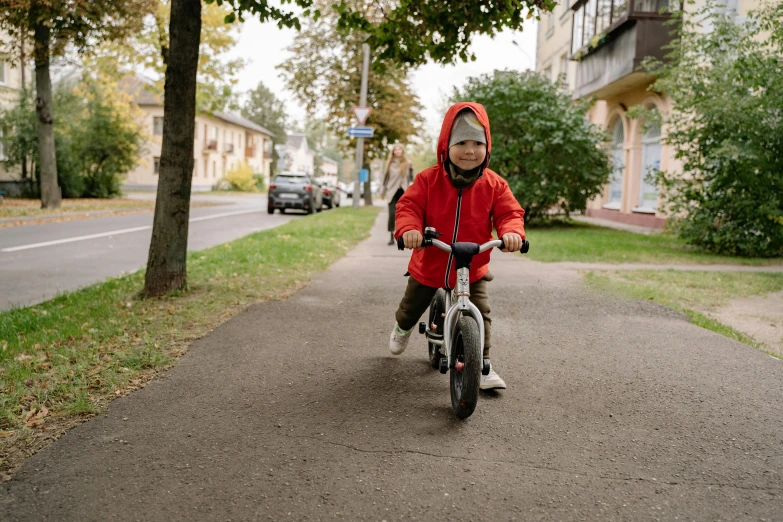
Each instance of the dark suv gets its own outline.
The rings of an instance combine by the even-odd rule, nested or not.
[[[286,172],[280,172],[273,180],[269,187],[268,196],[268,213],[272,214],[277,207],[282,214],[287,209],[299,209],[311,214],[315,211],[320,212],[323,204],[321,187],[312,177],[304,173]]]

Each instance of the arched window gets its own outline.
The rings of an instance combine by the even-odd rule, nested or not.
[[[645,212],[653,212],[657,209],[658,193],[658,187],[655,177],[660,168],[662,148],[660,140],[661,136],[661,126],[657,123],[648,122],[645,126],[645,130],[642,140],[642,165],[639,201],[638,208],[634,210]]]
[[[611,150],[611,155],[613,167],[613,171],[610,180],[608,203],[605,208],[610,208],[619,209],[621,204],[622,197],[623,179],[625,167],[624,160],[624,143],[625,139],[622,119],[618,117],[612,129]]]

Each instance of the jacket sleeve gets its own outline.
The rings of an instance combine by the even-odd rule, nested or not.
[[[427,176],[422,173],[415,178],[413,183],[404,193],[398,201],[396,205],[395,222],[396,223],[395,238],[399,238],[406,232],[412,230],[417,230],[423,233],[424,218],[426,209],[427,193]]]
[[[493,210],[493,224],[498,233],[498,237],[502,237],[505,233],[517,233],[525,240],[524,219],[524,211],[519,204],[504,179],[501,184],[498,188],[499,195],[496,198]]]

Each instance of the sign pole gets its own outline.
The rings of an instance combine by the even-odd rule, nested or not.
[[[358,137],[356,145],[355,172],[355,178],[352,202],[353,208],[359,208],[360,186],[360,173],[363,167],[364,145],[364,137]],[[360,107],[366,107],[368,83],[369,57],[370,52],[368,44],[363,44],[363,63],[360,96]],[[371,195],[370,198],[365,198],[365,204],[372,205]],[[369,176],[366,187],[370,187]]]

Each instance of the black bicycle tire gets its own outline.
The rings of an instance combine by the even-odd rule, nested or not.
[[[443,335],[443,327],[444,319],[443,315],[445,311],[445,290],[438,289],[432,300],[430,305],[429,322],[427,326],[430,330],[434,322],[437,326],[436,333]],[[440,360],[442,356],[438,346],[428,341],[428,348],[429,360],[432,368],[436,370],[440,368]]]
[[[452,345],[454,363],[450,369],[450,386],[452,407],[457,417],[463,419],[469,417],[475,410],[478,401],[482,363],[481,344],[478,324],[472,316],[461,316],[458,321]],[[461,372],[457,371],[456,366],[457,360],[465,365]]]

